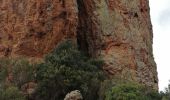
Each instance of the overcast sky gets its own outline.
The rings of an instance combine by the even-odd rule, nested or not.
[[[153,49],[155,60],[157,64],[158,75],[159,79],[159,88],[160,90],[164,90],[165,87],[167,87],[170,79],[170,0],[149,0],[150,2],[150,8],[152,24],[153,25],[154,39]]]

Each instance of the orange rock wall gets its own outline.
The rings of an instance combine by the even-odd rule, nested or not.
[[[151,22],[150,20],[148,0],[0,0],[0,50],[1,56],[18,56],[37,57],[41,57],[51,51],[58,43],[64,39],[72,39],[76,41],[80,49],[88,54],[93,57],[101,57],[105,62],[104,71],[110,76],[116,76],[136,81],[147,85],[152,87],[156,89],[158,88],[158,83],[156,67],[153,56],[152,51],[152,38],[153,38]]]
[[[149,12],[150,11],[149,6],[149,1],[147,0],[89,0],[81,0],[78,2],[79,8],[79,16],[78,35],[80,47],[83,50],[88,51],[88,55],[89,54],[96,57],[100,57],[105,60],[105,65],[103,68],[109,76],[114,76],[132,80],[145,84],[152,87],[156,89],[158,88],[158,83],[156,67],[153,56],[152,51],[152,40],[153,36],[152,29]]]
[[[60,41],[65,38],[75,38],[76,34],[77,18],[77,6],[75,1],[73,0],[66,1],[60,0],[0,0],[0,51],[2,56],[15,56],[19,55],[33,57],[40,57],[45,54],[52,50],[57,44]]]

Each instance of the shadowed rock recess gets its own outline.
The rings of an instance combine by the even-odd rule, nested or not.
[[[77,42],[79,49],[83,51],[90,56],[94,57],[98,57],[102,58],[105,62],[105,66],[103,66],[104,71],[110,76],[116,76],[132,80],[151,86],[156,89],[158,88],[158,83],[156,67],[153,56],[152,51],[152,27],[150,19],[149,10],[149,0],[0,0],[0,56],[10,56],[8,57],[24,56],[32,58],[41,58],[55,48],[57,44],[61,41],[65,39],[72,39]]]

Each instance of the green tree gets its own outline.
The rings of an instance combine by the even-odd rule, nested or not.
[[[68,40],[60,44],[53,52],[46,56],[44,63],[39,64],[37,67],[37,72],[36,70],[37,75],[36,80],[37,78],[38,86],[39,86],[37,90],[37,99],[44,100],[63,100],[64,96],[69,92],[73,90],[80,90],[82,93],[85,100],[96,100],[98,97],[98,89],[99,91],[101,81],[105,78],[101,69],[103,63],[101,60],[93,59],[89,58],[79,51],[73,42]]]

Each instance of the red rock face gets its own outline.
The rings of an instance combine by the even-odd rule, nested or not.
[[[65,38],[75,38],[76,33],[77,19],[77,6],[75,1],[73,0],[66,1],[58,0],[0,0],[0,38],[1,40],[0,47],[2,55],[6,56],[10,55],[21,55],[33,57],[40,57],[45,54],[52,50],[56,45],[59,42]]]
[[[0,0],[0,50],[1,56],[18,56],[37,57],[41,57],[51,51],[58,43],[64,39],[70,38],[77,41],[79,49],[94,57],[101,57],[105,62],[104,71],[110,76],[117,76],[123,78],[133,80],[145,84],[152,87],[156,89],[158,88],[158,81],[157,76],[156,65],[153,58],[152,51],[152,28],[150,20],[149,11],[148,0]]]

